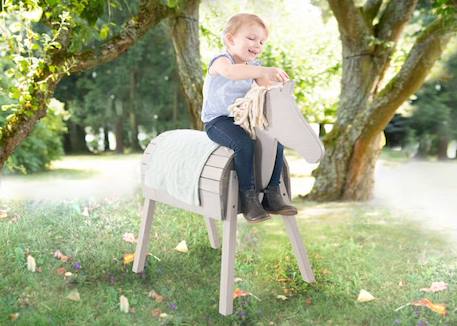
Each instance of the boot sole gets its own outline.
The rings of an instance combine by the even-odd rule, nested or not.
[[[267,217],[260,219],[251,220],[244,218],[248,221],[246,222],[253,224],[258,223],[271,219],[271,217],[269,214]]]
[[[273,211],[265,210],[270,214],[278,215],[291,216],[296,215],[298,212],[295,210],[289,210],[277,211]]]

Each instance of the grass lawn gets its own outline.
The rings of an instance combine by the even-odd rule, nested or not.
[[[201,216],[159,204],[152,230],[150,252],[145,272],[139,275],[132,273],[131,264],[123,265],[123,254],[134,252],[135,245],[123,240],[123,233],[138,233],[140,220],[138,215],[143,200],[138,191],[135,196],[124,200],[68,201],[57,204],[27,201],[3,201],[0,206],[7,209],[7,216],[0,219],[0,325],[457,325],[457,257],[455,249],[440,234],[427,232],[391,212],[362,203],[331,203],[323,204],[295,202],[299,208],[298,224],[312,263],[317,282],[311,285],[303,283],[280,217],[255,225],[248,224],[240,214],[238,220],[236,269],[237,287],[253,294],[235,299],[235,314],[225,317],[218,313],[220,259],[221,251],[210,248],[204,221]],[[422,298],[428,298],[434,303],[446,304],[448,315],[443,316],[426,308],[409,305],[397,310],[400,306]],[[419,291],[438,281],[448,282],[449,290],[432,293]],[[356,301],[361,288],[369,292],[377,299],[362,303]],[[120,312],[119,301],[121,294],[129,300],[131,313]],[[38,272],[27,271],[26,255],[35,257]],[[184,253],[173,250],[181,240],[186,240],[190,252]],[[71,257],[66,263],[53,256],[56,249]],[[79,302],[65,298],[76,288],[80,296]],[[163,302],[147,296],[152,289],[164,297]],[[73,275],[65,277],[56,271],[62,267]]]

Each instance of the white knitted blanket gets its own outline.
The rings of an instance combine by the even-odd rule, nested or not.
[[[154,139],[155,145],[149,157],[144,182],[146,186],[164,191],[176,198],[190,205],[200,206],[199,190],[199,180],[201,172],[207,160],[212,153],[219,145],[209,139],[206,133],[201,131],[186,129],[178,129],[162,133]]]

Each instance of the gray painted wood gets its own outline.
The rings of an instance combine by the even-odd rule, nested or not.
[[[139,238],[136,251],[133,272],[139,272],[143,271],[149,239],[149,233],[156,201],[203,215],[207,226],[210,244],[213,249],[221,246],[214,220],[221,220],[223,224],[222,255],[220,289],[219,312],[224,315],[230,315],[233,311],[234,264],[236,248],[236,228],[237,214],[242,213],[238,204],[238,182],[236,173],[234,169],[234,153],[231,149],[221,146],[215,149],[208,159],[200,175],[199,184],[200,206],[189,205],[171,196],[163,190],[149,188],[143,183],[149,160],[154,153],[155,139],[145,149],[141,165],[141,176],[145,200]],[[323,146],[318,137],[306,121],[297,107],[293,98],[293,83],[286,83],[282,89],[274,89],[267,92],[265,104],[265,113],[269,126],[264,130],[256,129],[257,138],[254,165],[256,184],[257,190],[262,190],[267,186],[272,174],[277,145],[278,141],[287,147],[293,148],[309,162],[315,163],[323,157],[324,153]],[[310,282],[315,281],[306,250],[299,234],[295,216],[283,216],[284,223],[296,257],[300,271],[305,281]],[[289,169],[287,162],[284,158],[284,166],[280,184],[281,193],[285,201],[290,203],[292,198]]]
[[[295,216],[282,216],[285,225],[286,231],[291,242],[294,253],[297,259],[297,263],[302,276],[305,281],[310,283],[315,282],[315,278],[312,269],[311,264],[308,258],[307,250],[306,250],[299,232]],[[287,190],[284,183],[280,183],[280,189],[281,193],[285,202],[291,204],[291,202],[287,195]]]
[[[204,216],[205,221],[207,226],[209,240],[212,248],[217,249],[220,247],[220,241],[217,232],[217,227],[216,227],[214,219],[209,218],[208,216]]]
[[[155,201],[150,199],[146,197],[144,201],[143,209],[142,214],[142,221],[138,238],[137,243],[134,259],[133,266],[133,270],[135,273],[139,273],[143,271],[146,257],[148,252],[149,239],[151,226],[156,205]]]
[[[220,289],[219,312],[223,315],[228,315],[233,313],[234,268],[235,255],[236,251],[236,229],[238,205],[238,182],[235,170],[230,172],[227,207],[227,219],[223,221],[223,237],[220,284]]]

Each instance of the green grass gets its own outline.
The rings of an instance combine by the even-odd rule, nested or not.
[[[279,325],[416,325],[421,319],[431,325],[457,325],[457,295],[456,252],[441,234],[427,232],[385,210],[361,203],[296,203],[299,208],[298,224],[312,263],[317,282],[309,285],[302,280],[281,219],[276,216],[264,223],[253,225],[246,223],[240,214],[238,221],[236,269],[235,276],[242,279],[235,286],[256,295],[236,299],[234,315],[224,317],[218,313],[220,251],[209,246],[204,220],[200,216],[159,203],[152,229],[150,251],[156,258],[149,256],[144,274],[137,275],[131,271],[131,265],[123,266],[122,254],[134,251],[135,246],[122,240],[122,235],[127,232],[139,233],[141,198],[140,193],[124,201],[70,202],[51,204],[40,202],[2,202],[8,209],[8,217],[0,220],[0,325]],[[399,306],[424,297],[448,305],[449,316],[443,317],[425,308],[409,306],[395,312]],[[449,283],[449,290],[431,294],[418,291],[434,281],[443,281]],[[33,273],[26,269],[26,254],[32,254],[42,271]],[[119,310],[119,295],[125,295],[134,311],[127,315]],[[361,288],[375,295],[376,300],[365,303],[355,302]],[[57,249],[73,258],[65,264],[52,256]],[[190,252],[181,254],[173,249],[182,240],[186,240]],[[78,303],[64,298],[76,287],[82,298]],[[147,297],[152,289],[167,298],[159,303]],[[55,272],[60,267],[64,267],[74,275],[66,279]],[[153,316],[152,311],[157,308],[169,315],[162,319]],[[17,311],[20,315],[16,321],[10,321],[9,316]],[[71,266],[79,261],[82,269],[76,270]],[[82,214],[84,207],[89,207],[89,217]],[[276,295],[288,295],[288,300],[278,299]]]

